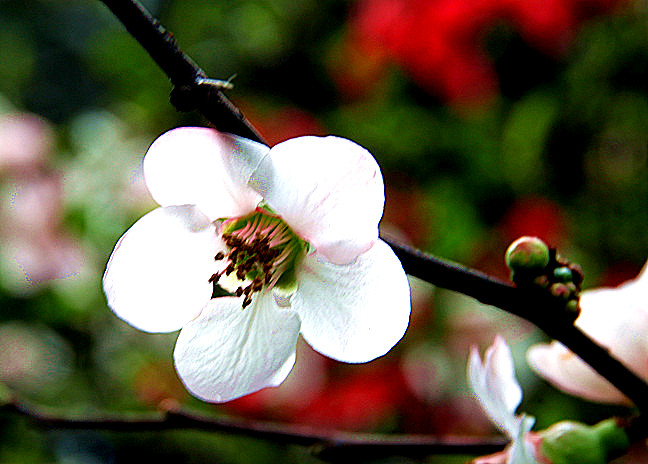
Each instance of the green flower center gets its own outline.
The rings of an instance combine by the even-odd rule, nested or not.
[[[227,249],[218,253],[215,257],[215,261],[223,261],[224,268],[210,277],[209,282],[216,284],[240,297],[244,297],[243,308],[251,304],[252,296],[255,292],[274,290],[284,295],[291,295],[297,289],[296,268],[309,248],[308,243],[296,235],[280,216],[276,215],[265,207],[259,207],[252,213],[246,216],[226,219],[221,225],[218,232]]]

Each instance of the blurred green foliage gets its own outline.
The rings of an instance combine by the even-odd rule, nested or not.
[[[418,85],[403,66],[387,61],[369,79],[361,72],[372,56],[351,59],[347,47],[354,28],[353,13],[359,3],[274,0],[151,0],[144,3],[174,34],[182,48],[213,78],[232,79],[236,89],[228,94],[271,142],[306,133],[332,133],[355,140],[369,149],[381,163],[387,187],[384,231],[398,234],[430,252],[506,277],[503,255],[507,245],[521,234],[537,234],[585,267],[585,287],[617,283],[636,275],[648,255],[648,13],[644,1],[583,22],[567,52],[559,56],[542,55],[505,24],[497,24],[483,40],[483,47],[498,73],[499,91],[487,103],[459,108]],[[177,113],[167,100],[171,88],[165,76],[99,1],[30,0],[0,3],[0,121],[22,121],[25,114],[36,114],[45,128],[0,133],[0,158],[15,144],[38,160],[0,163],[2,250],[0,256],[0,381],[22,398],[77,414],[150,409],[166,398],[219,414],[245,414],[309,423],[309,408],[292,417],[266,406],[237,410],[202,404],[188,396],[174,374],[171,355],[176,334],[146,335],[117,320],[105,304],[100,279],[114,243],[137,218],[155,206],[142,184],[140,161],[149,144],[161,133],[178,125],[204,124],[197,115]],[[418,395],[418,415],[393,400],[376,422],[358,422],[357,429],[404,432],[487,433],[493,430],[476,416],[463,377],[468,344],[488,344],[497,330],[510,335],[527,398],[524,406],[543,427],[564,418],[596,421],[617,410],[595,406],[558,393],[530,373],[523,360],[524,348],[543,335],[497,312],[441,291],[432,296],[429,291],[414,292],[415,311],[409,333],[390,355],[376,363],[391,373],[409,362],[412,350],[424,343],[437,347],[413,365],[433,370],[427,400]],[[9,414],[0,416],[0,462],[109,463],[140,459],[174,459],[184,462],[319,462],[302,449],[253,440],[192,431],[124,434],[89,431],[42,431]],[[328,363],[325,368],[328,382],[319,393],[326,403],[327,389],[375,368]],[[30,151],[25,147],[32,137],[45,145]],[[354,428],[350,423],[327,422],[318,415],[324,425]],[[360,382],[357,391],[361,398],[372,385]]]

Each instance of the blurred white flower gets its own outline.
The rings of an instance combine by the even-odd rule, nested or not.
[[[471,350],[468,367],[468,375],[471,386],[485,412],[496,426],[511,439],[511,444],[507,452],[500,456],[506,456],[506,464],[535,464],[534,447],[526,441],[526,436],[533,426],[535,419],[524,414],[514,415],[522,399],[522,390],[516,378],[511,351],[503,338],[497,336],[492,346],[487,349],[483,363],[475,346]],[[476,463],[494,462],[486,460],[477,460]]]
[[[53,394],[65,386],[63,380],[71,373],[73,351],[67,342],[50,329],[40,326],[32,326],[17,321],[0,324],[0,381],[21,392],[32,394]]]
[[[648,297],[648,266],[644,266],[638,277],[615,288],[601,288],[584,291],[580,299],[581,313],[574,324],[601,345],[606,348],[636,374],[648,380]],[[558,388],[566,392],[594,402],[629,404],[630,400],[561,343],[554,341],[549,344],[540,344],[531,347],[527,353],[528,362],[539,374]]]
[[[8,113],[0,116],[0,172],[6,172],[22,174],[37,169],[42,165],[50,151],[53,141],[51,129],[47,123],[35,115],[27,113]]]
[[[62,225],[63,218],[62,191],[60,178],[56,173],[33,173],[28,176],[13,179],[0,188],[0,237],[3,243],[0,253],[0,284],[9,291],[15,294],[26,294],[39,288],[41,284],[56,279],[64,279],[78,275],[84,263],[84,254],[79,244],[64,232]]]
[[[118,241],[104,275],[104,288],[109,305],[119,317],[139,329],[151,332],[168,332],[182,328],[174,353],[176,367],[183,382],[194,395],[208,401],[223,402],[284,381],[294,364],[296,339],[300,333],[315,350],[335,359],[348,362],[366,362],[384,354],[403,336],[409,322],[410,302],[408,281],[399,261],[387,244],[378,239],[378,223],[383,213],[384,189],[379,166],[367,150],[348,140],[334,137],[299,137],[270,147],[206,128],[179,128],[156,139],[144,158],[144,175],[149,192],[161,206],[143,217]],[[215,283],[238,296],[212,298]]]

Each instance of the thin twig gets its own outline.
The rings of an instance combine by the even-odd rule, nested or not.
[[[208,79],[204,71],[179,48],[172,34],[138,2],[129,0],[101,0],[122,23],[130,34],[134,37],[169,78],[174,87],[170,100],[179,111],[198,111],[218,130],[240,135],[249,139],[264,142],[261,136],[237,107],[230,102],[221,91],[220,81]]]
[[[338,462],[344,459],[352,460],[391,456],[422,457],[434,454],[461,454],[474,455],[487,454],[500,451],[508,441],[502,437],[488,438],[416,435],[386,435],[322,430],[307,426],[208,415],[181,409],[175,405],[159,412],[121,415],[103,415],[94,417],[66,415],[52,409],[38,408],[13,400],[2,405],[0,411],[16,413],[26,418],[42,429],[87,429],[126,432],[176,430],[190,429],[217,432],[269,440],[275,443],[306,446],[321,459]]]
[[[459,292],[474,298],[483,303],[494,306],[532,322],[552,338],[560,341],[592,367],[620,391],[630,398],[641,411],[648,411],[648,386],[645,381],[636,375],[572,323],[560,302],[543,292],[531,293],[530,289],[521,289],[512,284],[458,264],[444,260],[383,237],[390,245],[409,274],[435,284],[440,287]]]

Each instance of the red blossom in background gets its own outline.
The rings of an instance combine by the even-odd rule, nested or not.
[[[327,388],[294,418],[295,422],[301,422],[316,426],[339,429],[354,430],[369,430],[374,429],[382,424],[400,410],[411,396],[407,388],[401,372],[397,365],[374,366],[335,380],[330,383]]]
[[[252,104],[244,105],[245,113],[252,122],[255,127],[264,135],[269,146],[273,146],[288,139],[309,135],[327,135],[321,123],[311,114],[299,108],[287,106],[273,109],[270,114],[262,110]]]
[[[558,204],[548,199],[539,197],[526,197],[517,200],[508,211],[501,224],[503,238],[509,243],[525,234],[539,237],[551,246],[557,247],[563,244],[568,232],[565,215]]]
[[[493,63],[483,51],[485,38],[490,29],[503,21],[510,23],[530,46],[550,56],[559,57],[566,52],[583,20],[596,15],[606,13],[622,4],[623,0],[372,0],[365,0],[359,3],[353,17],[349,39],[357,51],[365,51],[370,57],[385,55],[405,68],[418,85],[452,105],[478,105],[488,102],[498,94],[498,81]],[[351,72],[335,76],[339,85],[349,85],[354,75]],[[374,71],[372,75],[380,75]]]

